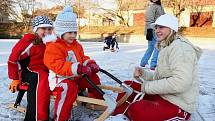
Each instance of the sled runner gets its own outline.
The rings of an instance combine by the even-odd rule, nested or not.
[[[119,86],[121,87],[116,87],[104,85],[96,85],[89,79],[87,75],[83,75],[83,76],[93,88],[95,88],[99,93],[103,95],[104,100],[100,99],[97,99],[78,95],[76,101],[73,105],[76,106],[79,104],[85,103],[90,108],[93,110],[101,110],[105,111],[94,121],[103,121],[114,111],[117,106],[119,106],[126,101],[129,96],[133,93],[133,89],[128,86],[118,79],[108,72],[102,69],[100,69],[100,73],[101,72],[108,76],[121,85]],[[26,86],[26,84],[24,89],[21,84],[21,86],[22,88],[19,89],[19,92],[17,96],[16,102],[8,104],[8,107],[12,109],[14,109],[20,112],[25,113],[26,109],[25,108],[20,106],[20,103],[24,94],[23,92],[27,91]],[[126,94],[120,99],[116,102],[110,95],[106,94],[105,93],[103,90],[110,90],[116,93],[121,93],[125,92]],[[51,99],[55,99],[55,92],[52,92]]]

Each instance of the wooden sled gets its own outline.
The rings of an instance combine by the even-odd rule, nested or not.
[[[81,96],[77,96],[76,103],[75,101],[73,105],[76,106],[81,103],[83,102],[87,104],[91,104],[88,106],[93,110],[103,110],[104,112],[96,119],[94,120],[97,121],[104,121],[110,114],[108,110],[108,107],[105,101],[105,100],[98,99],[92,98]],[[121,93],[125,92],[123,88],[121,87],[116,87],[104,85],[99,85],[97,86],[104,90],[110,90],[116,93]],[[20,106],[14,107],[14,105],[15,104],[12,103],[8,104],[8,106],[10,109],[18,110],[17,111],[24,113],[26,112],[26,108]],[[121,99],[117,101],[117,106],[118,106],[125,102],[130,95],[126,93]],[[51,99],[55,99],[57,97],[51,96]]]

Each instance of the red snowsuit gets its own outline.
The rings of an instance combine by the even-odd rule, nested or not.
[[[162,98],[158,95],[148,95],[146,94],[142,100],[138,101],[135,102],[129,105],[127,102],[124,103],[115,109],[113,115],[115,115],[123,113],[126,109],[128,106],[128,108],[125,114],[131,121],[184,121],[189,119],[190,118],[190,114],[179,107]],[[134,90],[141,91],[141,84],[134,82],[129,81],[125,81],[126,84],[131,85],[131,86]],[[128,99],[128,102],[132,102],[136,95],[134,92]],[[125,93],[121,93],[117,98],[117,100],[121,98],[124,94]]]
[[[25,121],[46,120],[50,119],[49,118],[49,112],[50,92],[48,78],[48,68],[44,65],[43,60],[45,50],[46,46],[44,43],[33,34],[25,34],[23,38],[19,40],[13,48],[8,61],[8,75],[10,79],[17,80],[27,80],[29,84],[29,87],[27,91],[27,102],[28,102],[26,115],[25,117]]]
[[[81,64],[86,65],[90,63],[96,63],[87,56],[85,56],[84,51],[80,43],[79,43],[75,40],[70,44],[66,43],[65,41],[58,38],[56,42],[50,43],[47,44],[46,50],[44,56],[44,62],[46,66],[56,74],[56,78],[58,83],[54,90],[57,94],[55,105],[54,114],[55,120],[59,121],[63,121],[71,119],[71,112],[73,104],[75,101],[79,90],[84,90],[88,87],[88,93],[90,97],[99,98],[101,99],[102,97],[94,88],[89,85],[85,79],[78,75],[77,71],[78,67],[78,64]],[[100,84],[100,80],[98,76],[94,73],[90,78],[96,85]]]

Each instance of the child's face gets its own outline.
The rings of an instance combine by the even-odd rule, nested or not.
[[[36,32],[40,38],[42,38],[46,36],[44,35],[52,34],[53,28],[51,27],[42,27],[38,28]]]
[[[76,39],[77,33],[78,32],[68,32],[62,35],[62,39],[66,41],[66,42],[70,44]]]

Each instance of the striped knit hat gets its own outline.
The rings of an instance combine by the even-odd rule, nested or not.
[[[53,23],[52,20],[51,20],[46,16],[36,16],[33,21],[33,32],[36,32],[39,27],[53,27]]]
[[[55,21],[54,25],[55,27],[55,31],[58,37],[61,37],[64,33],[69,32],[77,32],[78,28],[77,23],[77,16],[74,12],[73,14],[73,10],[72,7],[68,6],[66,6],[63,11],[58,14]]]

